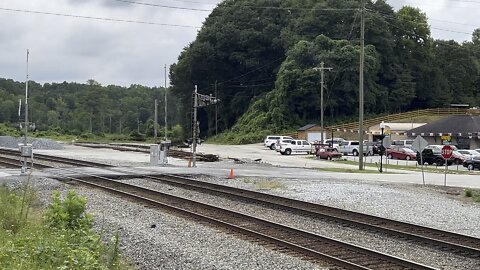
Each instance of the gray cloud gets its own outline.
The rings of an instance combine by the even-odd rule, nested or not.
[[[30,49],[30,78],[40,83],[51,82],[76,81],[82,83],[92,78],[104,85],[113,84],[128,86],[133,83],[151,86],[164,86],[164,66],[176,62],[181,50],[196,38],[198,28],[189,28],[139,24],[66,17],[0,10],[0,60],[0,77],[10,78],[21,81],[25,80],[25,61],[26,49]],[[0,0],[0,8],[28,10],[55,13],[180,25],[201,26],[209,12],[180,10],[138,5],[111,0],[59,0],[55,1],[41,0],[18,1],[14,0]],[[419,7],[427,13],[432,27],[464,32],[472,32],[476,27],[443,22],[449,21],[475,25],[479,24],[474,11],[478,10],[479,4],[429,0],[413,1],[391,0],[387,2],[397,9],[404,4],[408,4]],[[204,9],[213,9],[221,0],[170,1],[151,1],[144,2],[173,6]],[[432,29],[433,37],[444,39],[454,39],[458,41],[470,40],[470,35]]]

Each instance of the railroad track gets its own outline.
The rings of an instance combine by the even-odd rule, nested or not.
[[[154,181],[158,181],[177,186],[198,191],[246,201],[250,203],[262,204],[269,207],[307,216],[318,219],[336,222],[343,226],[355,227],[376,232],[381,232],[387,235],[409,240],[417,243],[426,244],[438,249],[471,257],[480,257],[480,239],[474,237],[426,227],[408,223],[379,217],[303,201],[242,189],[200,181],[179,176],[163,174],[161,175],[149,175],[134,173],[134,176],[148,178]],[[56,157],[44,155],[36,155],[40,159],[72,165],[80,166],[99,167],[112,167],[107,164]],[[0,162],[9,167],[21,167],[19,160],[1,157]],[[0,149],[0,153],[19,155],[18,151],[10,150]],[[38,164],[34,165],[40,168],[54,168],[53,166]],[[113,171],[119,171],[112,168],[109,169]],[[124,169],[119,172],[125,172]]]
[[[336,222],[343,226],[355,227],[375,232],[381,232],[389,236],[397,237],[402,239],[421,244],[427,244],[434,248],[441,250],[450,252],[469,257],[480,258],[480,239],[474,237],[403,222],[360,213],[327,206],[268,194],[211,183],[174,175],[162,174],[164,175],[141,175],[146,178],[189,189],[235,199],[263,205],[273,208],[318,219]]]
[[[39,160],[69,165],[85,167],[113,167],[112,165],[96,162],[87,161],[68,158],[48,155],[42,154],[34,153],[34,159]],[[0,154],[18,157],[19,161],[20,154],[19,150],[15,149],[0,148]],[[42,168],[53,168],[53,166],[49,166],[40,164],[35,162],[35,166],[38,166]]]
[[[106,148],[121,151],[129,151],[146,153],[150,153],[150,145],[140,145],[118,144],[111,144],[105,145],[107,144],[85,143],[77,143],[79,142],[73,144],[75,145],[84,147],[97,148]],[[180,150],[177,150],[170,148],[169,152],[169,156],[177,158],[188,159],[192,159],[192,153]],[[196,155],[197,161],[208,162],[217,162],[219,159],[218,155],[198,153]]]
[[[0,156],[0,165],[2,165],[8,168],[21,168],[22,166],[19,156],[18,158],[12,158]],[[34,164],[35,167],[43,169],[46,168],[53,168],[53,167],[48,165],[42,164]]]
[[[109,191],[121,196],[125,197],[151,205],[216,226],[266,243],[278,246],[283,250],[287,249],[316,262],[319,260],[346,269],[435,269],[427,266],[386,254],[322,236],[277,223],[198,202],[188,199],[117,181],[104,177],[92,175],[81,177],[73,177],[60,173],[59,178],[72,180]],[[76,171],[67,169],[61,169],[69,173]]]

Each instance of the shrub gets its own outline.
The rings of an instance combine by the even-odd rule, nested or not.
[[[145,135],[140,133],[137,131],[132,131],[129,136],[130,136],[130,139],[134,141],[145,141]]]
[[[68,229],[72,230],[81,229],[90,229],[92,225],[93,220],[91,215],[85,213],[86,199],[82,197],[77,196],[74,191],[69,191],[67,195],[63,201],[61,201],[59,192],[55,190],[53,197],[53,203],[49,206],[47,211],[45,214],[45,222],[47,226],[59,229]]]
[[[473,190],[469,189],[465,190],[465,196],[468,197],[472,197],[473,195]]]

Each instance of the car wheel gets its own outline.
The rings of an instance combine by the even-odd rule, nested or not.
[[[389,155],[388,153],[387,158],[392,159],[393,157],[390,153]]]
[[[291,151],[292,153],[291,149],[286,149],[285,152],[286,155],[291,155]]]
[[[435,162],[435,163],[437,166],[441,166],[444,165],[444,161],[441,159],[437,159]]]
[[[405,158],[407,161],[411,159],[410,156],[406,156],[406,158]]]
[[[275,148],[275,144],[271,144],[270,147],[271,150],[274,150]]]
[[[469,171],[474,170],[474,168],[473,164],[468,164],[468,167],[467,167]]]
[[[332,157],[331,156],[327,156],[327,160],[332,160]]]
[[[360,153],[356,150],[353,150],[352,153],[354,156],[358,156],[359,154]]]

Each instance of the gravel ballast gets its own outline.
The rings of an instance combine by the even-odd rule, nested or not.
[[[38,197],[45,204],[50,203],[52,191],[58,189],[64,193],[70,189],[75,189],[77,193],[88,198],[88,211],[94,214],[96,228],[108,238],[118,230],[120,231],[122,254],[138,269],[327,269],[315,264],[238,238],[202,224],[136,204],[107,193],[78,185],[68,185],[43,177],[37,177],[34,182],[38,190]],[[469,235],[480,237],[480,205],[462,200],[463,194],[456,195],[439,188],[356,180],[340,180],[319,175],[310,179],[237,177],[235,180],[208,176],[196,176],[201,180],[265,192],[408,222]],[[269,210],[259,206],[246,206],[240,203],[150,182],[150,187],[186,197],[194,197],[199,200],[213,204],[218,204],[247,213],[255,213],[261,217],[281,221],[323,235],[345,239],[352,243],[377,249],[411,260],[420,260],[426,264],[443,269],[480,269],[480,260],[460,257],[438,251],[409,244],[397,239],[392,239],[350,229],[340,228],[336,225],[312,220],[304,217],[292,220],[285,213]],[[0,180],[16,186],[23,177],[5,177]],[[258,170],[272,170],[276,169],[265,164],[259,164]],[[124,180],[145,185],[145,180]],[[225,165],[220,162],[216,166],[229,168],[230,164]],[[301,174],[301,169],[292,169]]]

